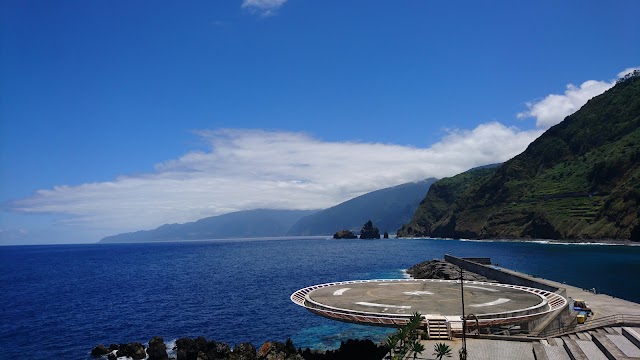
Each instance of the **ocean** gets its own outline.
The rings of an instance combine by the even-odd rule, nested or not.
[[[442,257],[446,253],[462,257],[489,257],[500,266],[604,293],[640,303],[640,246],[589,245],[421,239],[341,240],[318,238],[294,239],[243,239],[164,243],[8,246],[0,247],[0,359],[88,359],[94,345],[137,341],[145,343],[153,336],[162,336],[168,344],[178,338],[204,336],[208,339],[230,343],[251,342],[258,346],[267,340],[283,341],[290,336],[296,346],[323,349],[335,348],[347,338],[368,338],[379,342],[393,330],[341,323],[316,316],[293,304],[288,298],[296,289],[320,283],[360,279],[401,278],[405,269],[419,262]]]

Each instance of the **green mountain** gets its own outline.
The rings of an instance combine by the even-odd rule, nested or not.
[[[363,224],[369,220],[382,232],[386,231],[391,233],[399,229],[401,225],[409,221],[435,179],[431,178],[418,182],[404,184],[371,192],[352,199],[337,205],[302,218],[289,230],[288,235],[292,236],[301,235],[332,235],[339,230],[351,230],[358,235]]]
[[[400,229],[398,236],[421,236],[463,238],[532,238],[555,239],[628,239],[640,242],[640,72],[622,79],[612,88],[603,94],[592,99],[579,110],[548,130],[531,144],[524,152],[492,171],[483,170],[469,172],[439,181],[433,185],[411,221]]]
[[[421,202],[414,214],[412,220],[407,224],[403,224],[396,234],[401,237],[418,237],[437,236],[432,234],[433,230],[432,226],[446,214],[457,199],[464,193],[470,189],[477,187],[478,183],[489,175],[494,173],[499,165],[492,167],[475,168],[455,176],[441,179],[432,184],[426,196]]]
[[[258,209],[254,210],[242,211],[201,219],[194,222],[182,224],[166,224],[152,230],[127,233],[106,237],[100,240],[101,243],[125,242],[167,241],[184,240],[196,240],[230,238],[271,237],[284,236],[294,223],[305,216],[313,213],[317,210],[282,210]]]

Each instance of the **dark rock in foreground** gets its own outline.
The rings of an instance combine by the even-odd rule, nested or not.
[[[231,355],[231,360],[257,360],[257,355],[256,348],[250,343],[240,343],[235,346],[232,354]]]
[[[92,349],[91,354],[92,357],[99,357],[105,355],[107,355],[110,351],[104,345],[100,344],[101,345],[98,345]]]
[[[265,342],[262,346],[257,353],[257,360],[304,360],[303,355],[298,354],[290,339],[287,339],[287,343],[285,344],[278,342]]]
[[[208,341],[202,336],[195,339],[181,338],[176,341],[177,359],[180,360],[203,360],[226,359],[230,359],[231,349],[228,344],[214,341]]]
[[[148,360],[164,360],[168,359],[167,350],[162,337],[154,337],[149,341],[149,345],[147,349],[148,356]]]
[[[135,360],[140,360],[146,358],[146,354],[144,346],[138,342],[132,342],[125,344],[121,344],[119,350],[117,350],[116,355],[118,357],[129,357]]]
[[[378,360],[383,358],[388,353],[389,349],[383,346],[378,346],[370,340],[351,340],[351,339],[346,342],[342,342],[338,350],[330,350],[323,353],[314,352],[308,349],[301,351],[302,357],[306,360],[341,360],[364,359]]]
[[[443,260],[429,260],[410,267],[407,271],[407,273],[416,279],[435,279],[454,280],[458,280],[460,277],[459,267]],[[472,281],[491,282],[496,282],[485,277],[465,270],[463,273],[464,280]]]
[[[252,343],[239,343],[232,351],[228,344],[214,341],[208,341],[202,336],[195,339],[183,338],[176,340],[175,352],[177,357],[170,359],[185,360],[343,360],[362,359],[381,360],[388,351],[387,347],[375,345],[371,340],[351,340],[341,343],[340,349],[325,351],[316,351],[308,349],[302,350],[295,347],[291,339],[287,339],[285,343],[277,342],[266,342],[257,350]],[[162,337],[153,337],[150,341],[145,354],[145,347],[140,343],[134,342],[126,344],[111,344],[108,350],[104,345],[97,345],[91,352],[92,357],[114,359],[123,356],[127,356],[133,359],[145,359],[148,353],[148,360],[162,360],[169,359],[164,342]]]

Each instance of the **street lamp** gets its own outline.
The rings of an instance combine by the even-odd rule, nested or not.
[[[461,294],[462,309],[463,329],[462,334],[463,346],[460,354],[460,358],[461,360],[466,359],[467,350],[466,343],[466,320],[465,313],[464,296],[464,292],[463,281],[464,283],[463,275],[463,271],[462,267],[459,267],[460,274]]]

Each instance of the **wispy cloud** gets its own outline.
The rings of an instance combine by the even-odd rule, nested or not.
[[[243,0],[241,7],[253,13],[259,14],[263,16],[270,16],[275,15],[278,9],[284,5],[287,0]]]
[[[615,85],[615,79],[610,81],[605,81],[589,80],[584,82],[579,86],[568,84],[563,94],[552,94],[548,95],[541,100],[527,103],[528,110],[517,114],[518,118],[527,118],[531,117],[536,119],[536,127],[546,129],[561,122],[567,116],[572,114],[578,110],[589,100],[594,97],[603,93]],[[628,68],[618,74],[618,78],[622,77],[627,74],[639,68]]]
[[[65,224],[100,230],[103,235],[155,227],[164,223],[186,222],[234,211],[261,208],[284,209],[312,209],[325,208],[373,190],[430,177],[440,178],[454,175],[476,166],[505,161],[520,153],[548,127],[560,121],[595,96],[613,86],[614,82],[588,80],[578,87],[569,84],[563,95],[552,94],[528,105],[529,110],[517,116],[535,118],[538,129],[523,130],[496,122],[484,123],[472,129],[456,129],[447,131],[440,141],[427,148],[378,143],[349,141],[337,142],[324,141],[305,133],[251,129],[225,129],[200,131],[195,134],[208,144],[207,150],[190,152],[180,157],[156,165],[153,172],[132,176],[123,176],[110,181],[83,184],[78,186],[62,186],[37,191],[33,196],[14,202],[14,209],[24,213],[48,213],[63,216]],[[618,75],[622,76],[637,68],[630,68]]]
[[[165,223],[185,222],[238,210],[259,208],[304,209],[326,208],[361,194],[385,187],[426,178],[451,176],[475,166],[504,161],[524,150],[529,143],[539,136],[540,131],[522,131],[494,122],[478,126],[474,129],[449,131],[441,141],[428,148],[422,148],[376,143],[350,142],[326,142],[303,133],[234,129],[197,132],[199,136],[210,144],[210,151],[190,152],[179,158],[158,164],[154,172],[137,176],[124,176],[108,182],[90,183],[77,186],[61,186],[37,192],[34,196],[18,201],[14,204],[19,211],[31,213],[50,213],[67,215],[69,224],[97,227],[117,232],[149,228]]]

